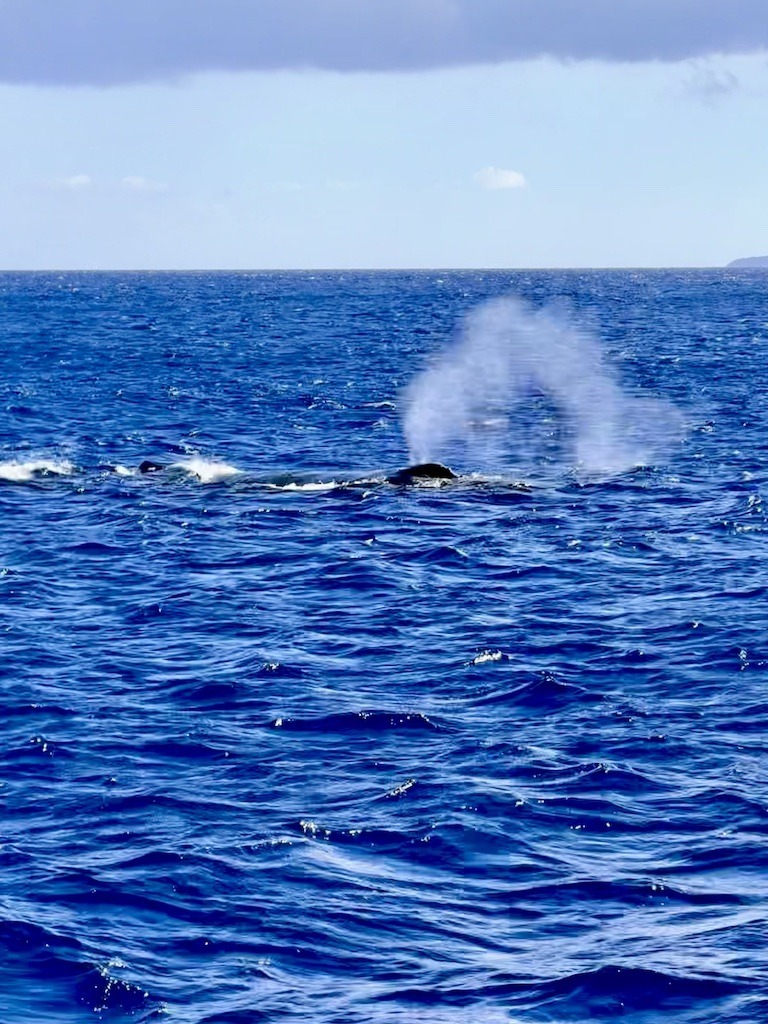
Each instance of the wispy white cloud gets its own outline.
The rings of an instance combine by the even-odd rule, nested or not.
[[[315,68],[342,71],[402,71],[536,59],[623,61],[677,61],[717,54],[768,53],[768,21],[763,0],[192,0],[0,0],[0,82],[111,85],[205,72]]]
[[[524,188],[527,183],[523,174],[517,171],[490,166],[480,170],[474,174],[474,181],[483,188],[491,190],[506,189],[517,189]]]
[[[168,184],[156,181],[140,176],[126,176],[121,179],[120,185],[124,189],[132,192],[155,193],[159,193],[168,191]]]
[[[154,194],[168,192],[169,186],[165,183],[141,176],[125,176],[119,179],[96,179],[84,173],[74,175],[50,178],[40,183],[43,188],[66,191],[79,192],[89,191],[100,192],[119,190],[136,193]]]
[[[49,183],[55,188],[77,190],[81,190],[89,188],[94,184],[93,179],[88,174],[78,174],[72,176],[54,179]]]

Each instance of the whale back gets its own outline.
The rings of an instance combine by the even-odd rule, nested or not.
[[[145,460],[140,463],[138,469],[139,473],[143,474],[157,472],[163,470],[165,467],[161,464],[149,460]]]
[[[421,481],[445,481],[457,479],[457,475],[449,468],[442,464],[434,462],[428,462],[406,467],[386,478],[388,483],[401,486],[416,485]]]

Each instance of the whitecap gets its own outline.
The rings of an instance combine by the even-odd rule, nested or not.
[[[466,665],[475,666],[491,662],[497,662],[503,660],[506,656],[499,650],[493,650],[487,649],[480,652],[471,659]]]
[[[308,482],[304,483],[293,481],[285,484],[268,483],[266,486],[271,489],[287,491],[321,491],[332,490],[342,485],[338,481],[321,482]]]
[[[71,475],[75,470],[74,465],[68,461],[43,460],[22,462],[14,461],[0,463],[0,480],[11,482],[26,482],[38,477]]]
[[[186,461],[172,464],[168,468],[172,470],[181,470],[198,478],[200,482],[205,484],[217,482],[239,474],[243,471],[223,461],[210,460],[197,456]]]

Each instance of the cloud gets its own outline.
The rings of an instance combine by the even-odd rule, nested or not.
[[[696,65],[691,69],[691,73],[682,83],[683,92],[709,105],[713,104],[735,93],[741,86],[739,79],[731,72],[727,70],[720,70],[704,65]]]
[[[122,178],[120,183],[123,189],[134,192],[155,193],[164,192],[168,190],[168,185],[164,183],[155,181],[139,176],[127,176]]]
[[[52,183],[53,187],[66,189],[79,190],[91,187],[94,184],[92,178],[86,174],[79,174],[68,177],[55,179]]]
[[[716,54],[749,54],[768,50],[768,18],[759,0],[346,0],[33,0],[0,0],[0,82],[101,86],[171,78],[199,72],[314,68],[341,71],[402,71],[521,60],[546,56],[561,60],[676,61]]]
[[[112,191],[116,188],[133,193],[155,194],[167,192],[169,187],[166,183],[156,181],[140,176],[126,176],[118,180],[107,181],[103,180],[99,182],[87,174],[78,174],[68,177],[53,178],[43,183],[44,187],[59,190],[79,191],[92,190],[103,191],[105,188]]]
[[[489,166],[475,173],[474,179],[482,188],[491,190],[504,189],[517,189],[526,187],[526,179],[522,173],[512,170],[508,170]]]

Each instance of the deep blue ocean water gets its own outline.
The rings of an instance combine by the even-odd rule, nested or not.
[[[768,577],[766,569],[768,274],[721,271],[396,273],[0,274],[0,1024],[167,1021],[171,1024],[328,1024],[594,1022],[725,1024],[768,1020],[765,919],[768,908]],[[418,456],[446,460],[461,476],[442,487],[397,487],[384,478]],[[526,305],[484,306],[500,296],[517,296]],[[144,458],[170,468],[140,475]]]

